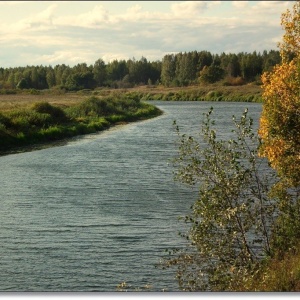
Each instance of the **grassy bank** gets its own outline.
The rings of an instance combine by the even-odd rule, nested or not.
[[[145,100],[149,101],[153,100],[168,101],[217,101],[240,102],[262,102],[262,94],[261,87],[256,84],[250,84],[238,86],[225,86],[216,82],[215,84],[210,84],[193,86],[183,87],[174,87],[152,86],[141,86],[129,89],[123,89],[122,92],[128,95],[137,95],[141,100]],[[115,92],[113,90],[107,89],[100,89],[91,91],[92,94],[97,95],[108,95]]]
[[[63,90],[51,89],[53,90],[16,90],[10,91],[4,90],[0,90],[0,111],[27,106],[29,102],[33,102],[45,101],[58,106],[71,105],[81,102],[83,98],[92,96],[101,97],[119,97],[118,94],[124,94],[130,97],[137,97],[141,100],[183,101],[213,101],[258,102],[263,102],[261,97],[262,91],[260,85],[254,83],[237,86],[227,86],[219,83],[211,84],[182,87],[175,87],[153,86],[146,85],[133,88],[123,89],[116,89],[100,88],[93,90],[81,90],[77,92],[66,92]]]
[[[170,88],[160,89],[154,90],[154,89],[147,91],[147,89],[136,91],[136,93],[140,93],[141,99],[144,100],[151,100],[174,101],[214,101],[237,102],[262,102],[261,94],[261,90],[260,86],[256,85],[232,86],[224,86],[216,84],[210,84],[210,85],[190,87],[178,89],[179,88]]]
[[[151,118],[159,115],[163,112],[153,106],[143,102],[135,95],[120,94],[103,97],[90,96],[74,102],[66,104],[54,105],[46,101],[30,102],[27,101],[27,105],[20,105],[10,109],[7,106],[0,111],[0,153],[3,154],[32,145],[49,143],[79,135],[97,132],[106,129],[115,124],[130,122]]]

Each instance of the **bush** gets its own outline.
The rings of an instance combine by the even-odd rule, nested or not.
[[[163,267],[177,267],[177,278],[181,289],[187,291],[223,291],[230,290],[236,278],[246,276],[255,270],[261,259],[272,252],[271,245],[272,227],[276,218],[277,209],[275,203],[268,195],[271,185],[267,178],[272,178],[275,182],[275,173],[267,165],[261,164],[263,160],[258,158],[257,151],[259,144],[259,139],[252,129],[252,119],[247,117],[247,110],[239,120],[234,119],[233,139],[226,141],[217,139],[216,131],[212,127],[214,123],[210,117],[212,109],[207,113],[203,123],[201,139],[185,135],[179,135],[179,154],[174,162],[177,169],[176,179],[190,185],[199,187],[199,193],[197,199],[191,208],[191,213],[185,217],[186,223],[190,225],[189,232],[181,235],[188,240],[188,246],[184,249],[174,251],[169,259],[162,264]],[[177,133],[179,134],[179,129],[177,125]]]
[[[7,116],[9,120],[9,124],[11,125],[14,130],[24,130],[27,132],[31,130],[32,128],[36,126],[41,127],[47,125],[51,123],[51,117],[49,114],[43,113],[39,113],[35,111],[27,109],[22,109],[24,110],[18,110],[10,112]]]
[[[34,104],[33,103],[32,110],[34,111],[41,114],[49,114],[51,117],[53,123],[57,122],[58,123],[66,121],[66,115],[64,111],[61,108],[50,105],[48,102],[41,101],[43,102],[38,102]]]

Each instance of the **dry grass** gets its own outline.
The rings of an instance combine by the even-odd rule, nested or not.
[[[34,103],[44,101],[54,105],[64,107],[73,105],[87,98],[88,97],[83,95],[72,93],[63,94],[59,95],[48,94],[44,94],[36,95],[24,94],[2,95],[0,95],[0,111],[4,111],[22,108],[30,106]]]
[[[202,85],[198,86],[178,87],[148,86],[141,86],[133,88],[123,89],[108,89],[104,88],[93,91],[83,91],[68,93],[57,94],[47,91],[42,91],[37,95],[26,93],[11,94],[7,95],[0,94],[0,111],[5,111],[27,107],[36,102],[44,101],[54,105],[62,107],[71,106],[82,101],[92,95],[99,96],[105,96],[116,93],[133,92],[137,92],[145,94],[163,94],[183,92],[201,92],[201,94],[208,94],[210,91],[219,92],[224,96],[233,94],[248,95],[248,94],[255,95],[261,94],[261,87],[257,85],[253,84],[238,86],[226,86],[216,83],[217,84]]]
[[[237,86],[226,86],[220,84],[220,83],[217,83],[213,84],[197,85],[185,87],[171,87],[157,86],[159,87],[153,86],[141,86],[129,89],[125,89],[124,91],[134,91],[143,92],[164,93],[186,91],[200,90],[206,92],[211,91],[209,90],[221,91],[225,93],[240,92],[251,93],[255,94],[263,92],[262,91],[262,89],[260,85],[253,84],[249,84]]]
[[[283,257],[279,258],[272,258],[265,262],[265,263],[254,276],[249,276],[242,278],[238,278],[232,288],[233,291],[277,292],[300,292],[300,245],[292,250],[288,251]]]

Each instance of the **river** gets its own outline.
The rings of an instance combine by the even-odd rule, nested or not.
[[[188,212],[197,195],[196,191],[173,180],[173,167],[170,161],[177,152],[175,142],[177,137],[172,124],[175,119],[182,131],[193,135],[199,131],[203,114],[213,105],[217,131],[225,138],[230,133],[231,119],[232,115],[240,116],[247,107],[257,126],[262,104],[221,102],[165,102],[155,101],[151,102],[165,112],[162,116],[149,120],[116,127],[98,134],[94,134],[70,140],[66,145],[29,152],[8,155],[0,157],[1,178],[0,200],[0,238],[1,242],[0,253],[0,291],[86,291],[115,292],[118,284],[125,281],[128,286],[139,288],[149,284],[152,290],[159,291],[163,290],[178,291],[174,270],[163,271],[154,267],[165,254],[165,249],[176,247],[184,242],[178,235],[178,231],[183,229],[183,223],[177,219]]]

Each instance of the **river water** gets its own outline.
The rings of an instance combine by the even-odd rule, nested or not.
[[[152,103],[164,111],[162,116],[149,120],[116,127],[101,133],[89,135],[71,140],[66,145],[36,151],[8,155],[0,157],[0,178],[1,182],[0,197],[0,244],[0,291],[96,291],[115,292],[118,284],[125,281],[128,286],[140,288],[150,284],[151,290],[160,291],[164,289],[170,291],[178,291],[174,270],[163,271],[154,267],[165,254],[165,249],[179,246],[184,242],[178,235],[178,231],[183,230],[184,225],[178,218],[188,212],[197,195],[196,191],[173,180],[173,169],[171,161],[177,151],[175,143],[177,136],[172,124],[175,119],[182,131],[191,134],[197,134],[204,114],[213,106],[218,131],[224,138],[231,131],[232,115],[240,116],[247,107],[257,126],[262,104],[218,102],[165,102],[153,101]]]

